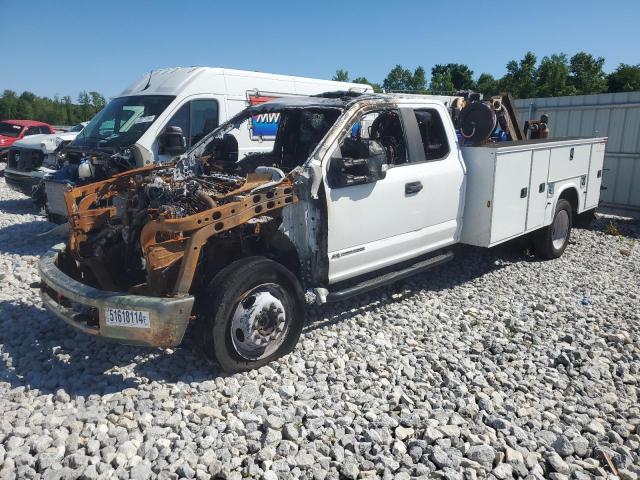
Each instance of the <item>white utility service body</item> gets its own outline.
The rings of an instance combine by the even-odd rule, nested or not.
[[[518,142],[505,142],[462,148],[467,180],[461,242],[466,244],[484,247],[491,247],[549,225],[552,221],[557,201],[568,189],[575,193],[575,213],[579,214],[597,207],[600,194],[606,138],[574,139],[565,138]]]

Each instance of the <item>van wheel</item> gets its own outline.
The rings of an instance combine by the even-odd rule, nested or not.
[[[290,271],[278,263],[263,257],[249,257],[232,263],[217,274],[204,291],[205,298],[199,311],[198,329],[205,353],[225,371],[231,373],[258,368],[292,351],[298,341],[304,322],[304,295],[299,281]]]
[[[553,259],[558,258],[564,253],[569,241],[572,225],[572,208],[569,202],[564,199],[560,199],[557,204],[553,220],[551,224],[535,233],[533,237],[534,248],[538,256],[547,259]]]

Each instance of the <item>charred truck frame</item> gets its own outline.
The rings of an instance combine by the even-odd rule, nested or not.
[[[477,146],[460,148],[453,122],[461,98],[337,93],[319,96],[285,98],[250,107],[202,139],[174,163],[137,168],[99,182],[69,189],[65,194],[70,230],[68,243],[57,247],[41,260],[42,297],[45,305],[72,326],[92,335],[125,343],[164,347],[179,345],[189,324],[194,326],[206,352],[228,372],[255,368],[289,352],[296,344],[304,322],[304,301],[320,303],[341,299],[443,263],[453,255],[443,248],[461,241],[487,247],[532,232],[540,255],[550,259],[561,255],[568,242],[572,216],[595,207],[586,187],[599,190],[599,176],[589,174],[602,160],[597,147],[604,139],[522,141],[523,131],[516,125],[519,136],[498,148],[489,140],[496,118],[485,123],[493,125]],[[547,171],[555,150],[571,147],[571,165],[581,165],[560,178],[546,177],[535,201],[547,203],[539,224],[524,224],[511,232],[494,230],[473,220],[464,232],[462,215],[484,204],[493,216],[488,225],[518,222],[511,207],[503,220],[497,208],[508,199],[499,199],[500,157],[511,155],[530,183],[531,163],[538,152],[547,152]],[[242,125],[257,114],[279,114],[279,125],[272,151],[239,154],[236,136]],[[492,175],[478,174],[475,186],[467,173],[475,168],[477,156],[484,151],[494,164]],[[527,219],[533,201],[516,185]],[[472,116],[474,135],[481,127],[476,105]],[[468,149],[478,149],[465,164]],[[486,202],[484,190],[494,199]]]

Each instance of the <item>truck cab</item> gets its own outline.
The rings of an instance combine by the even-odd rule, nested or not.
[[[122,342],[163,347],[180,344],[188,326],[194,327],[206,353],[228,372],[257,368],[292,350],[303,327],[305,302],[323,303],[340,300],[441,264],[453,258],[450,246],[463,242],[488,248],[529,233],[541,257],[557,259],[568,245],[572,216],[593,208],[600,186],[605,139],[572,139],[500,142],[461,146],[452,120],[455,97],[360,94],[349,92],[334,92],[317,96],[281,98],[249,107],[200,140],[174,163],[144,166],[103,181],[70,189],[64,194],[70,225],[70,239],[40,261],[43,303],[66,322],[89,334]],[[238,139],[257,115],[280,115],[272,146],[251,152],[242,151]]]

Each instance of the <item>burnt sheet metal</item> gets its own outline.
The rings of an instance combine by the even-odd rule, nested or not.
[[[74,328],[90,335],[133,345],[168,347],[176,346],[181,343],[190,318],[195,298],[191,296],[183,296],[175,298],[164,298],[125,294],[118,292],[99,290],[79,282],[62,272],[56,264],[56,256],[65,246],[61,244],[56,246],[40,259],[39,268],[42,285],[41,294],[44,305],[57,316]],[[133,310],[147,312],[149,316],[149,328],[134,328],[126,326],[107,325],[106,314],[109,308]]]
[[[330,108],[343,110],[352,100],[352,98],[329,98],[313,96],[301,96],[299,97],[282,97],[247,108],[246,112],[252,115],[290,109],[311,109],[315,108],[324,109]]]

